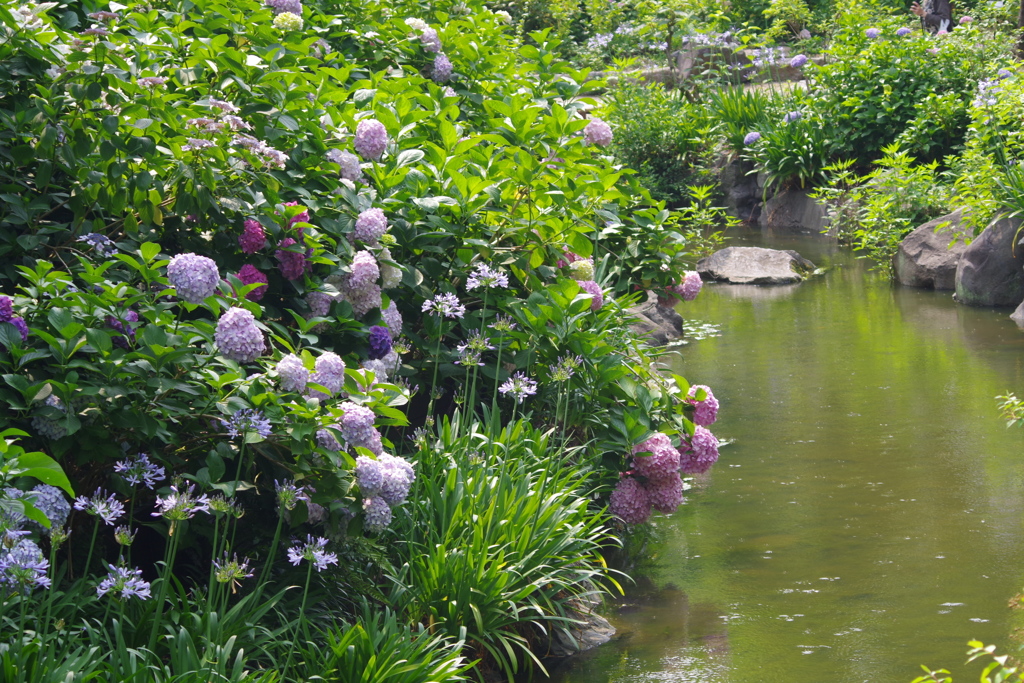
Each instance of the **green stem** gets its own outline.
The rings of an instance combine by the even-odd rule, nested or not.
[[[177,521],[172,519],[169,531],[169,542],[164,564],[164,570],[160,579],[160,589],[156,604],[148,647],[150,652],[154,651],[167,594],[167,590],[173,567],[178,544]]]
[[[432,416],[436,393],[435,389],[437,381],[438,370],[440,362],[439,354],[440,354],[441,339],[443,335],[443,329],[439,329],[439,334],[435,348],[434,361],[434,367],[430,391],[430,397],[428,405],[427,417],[429,420]],[[439,320],[439,325],[442,323]]]
[[[91,560],[97,536],[99,524],[99,520],[98,517],[95,521],[90,543],[89,551],[87,555],[87,559],[82,572],[82,577],[87,577],[91,563]]]
[[[212,603],[214,599],[214,593],[216,584],[215,579],[215,562],[219,555],[218,551],[220,543],[219,535],[220,519],[220,515],[215,513],[215,529],[213,537],[213,543],[210,572],[209,573],[207,599],[207,611],[212,611]]]
[[[278,521],[267,561],[264,566],[260,576],[258,591],[262,591],[267,580],[270,568],[276,555],[277,547],[280,538],[280,534],[283,526],[283,516],[279,513]]]
[[[287,681],[287,673],[291,662],[292,656],[296,648],[296,644],[300,627],[304,624],[305,618],[305,609],[313,565],[313,561],[307,561],[307,575],[298,618],[292,640],[289,647],[289,653],[281,675],[281,681]]]
[[[495,429],[498,420],[497,415],[497,399],[501,373],[502,368],[501,364],[503,335],[499,335],[498,344],[497,366],[496,364],[494,386],[492,391],[491,414],[491,418],[489,428],[489,435],[493,441],[496,438]]]

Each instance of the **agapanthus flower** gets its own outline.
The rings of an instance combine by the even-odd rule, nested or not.
[[[274,480],[277,501],[280,509],[290,511],[295,509],[299,502],[309,502],[310,498],[309,494],[305,486],[297,485],[293,482],[289,481],[280,482]]]
[[[237,277],[243,285],[249,285],[259,283],[261,284],[245,294],[246,299],[255,302],[261,301],[268,289],[268,280],[267,276],[251,264],[244,264],[237,274]]]
[[[287,248],[297,244],[296,239],[288,237],[280,242],[280,248],[274,253],[279,262],[279,269],[283,277],[289,280],[295,280],[301,278],[306,270],[306,255],[300,251],[294,251]]]
[[[386,528],[390,523],[392,519],[392,511],[388,504],[381,498],[378,497],[374,498],[364,498],[363,503],[363,507],[365,518],[365,528],[371,532],[379,532]]]
[[[743,140],[743,144],[746,146],[749,146],[760,140],[762,136],[760,132],[755,131],[751,131],[746,134]]]
[[[216,292],[220,279],[219,271],[215,262],[211,259],[191,253],[175,255],[170,261],[167,267],[167,276],[171,284],[176,290],[178,297],[191,304],[199,304]]]
[[[301,16],[303,9],[303,7],[300,0],[265,0],[265,4],[273,10],[276,14],[287,12]]]
[[[369,332],[369,348],[368,355],[370,359],[379,359],[384,357],[391,349],[392,345],[391,338],[387,327],[381,326],[371,326]]]
[[[517,329],[517,323],[509,316],[499,314],[496,318],[494,323],[490,324],[488,327],[500,333],[505,333]]]
[[[104,258],[109,258],[120,252],[115,243],[108,237],[100,233],[93,232],[79,237],[77,241],[87,243],[95,250],[97,254]]]
[[[353,182],[360,181],[362,174],[359,157],[349,152],[335,149],[331,149],[327,154],[327,159],[340,165],[340,177]]]
[[[381,316],[387,327],[390,334],[394,340],[401,334],[403,322],[403,319],[400,312],[398,311],[396,303],[392,300],[387,307],[381,310]]]
[[[569,266],[571,277],[576,280],[593,280],[595,272],[594,265],[592,259],[583,259],[572,262]]]
[[[454,364],[461,365],[465,367],[474,366],[484,366],[485,364],[482,360],[482,356],[479,352],[462,347],[458,349],[460,354],[459,359],[454,361]]]
[[[154,489],[156,484],[162,481],[166,478],[165,468],[151,461],[146,453],[139,453],[135,458],[131,458],[117,462],[114,466],[114,471],[120,474],[124,480],[133,486],[141,484],[150,489]]]
[[[463,342],[457,345],[457,351],[462,352],[469,351],[479,353],[495,349],[495,346],[491,344],[488,338],[483,336],[479,331],[476,331]]]
[[[618,482],[609,499],[609,512],[618,517],[626,524],[633,525],[644,523],[649,519],[651,512],[651,502],[647,490],[635,479],[631,477],[623,477]]]
[[[419,39],[424,50],[431,53],[439,53],[442,46],[440,38],[436,30],[428,27],[421,34]]]
[[[673,512],[683,501],[683,483],[678,473],[674,471],[669,476],[656,480],[649,481],[645,487],[648,494],[648,499],[655,510],[667,514]]]
[[[802,54],[798,54],[791,58],[790,63],[791,68],[801,68],[807,63],[808,59],[807,55]]]
[[[790,123],[801,119],[803,114],[799,111],[791,111],[784,116],[783,121],[785,123]]]
[[[591,311],[598,311],[603,307],[604,299],[603,292],[600,286],[596,282],[588,280],[576,281],[580,288],[592,297],[591,306]]]
[[[462,318],[465,313],[465,306],[460,303],[456,295],[451,293],[443,293],[425,301],[422,306],[422,312],[427,313],[435,314],[440,317],[453,318]]]
[[[204,494],[196,495],[194,484],[190,484],[184,491],[179,491],[178,487],[173,484],[170,488],[172,493],[166,496],[157,496],[156,511],[150,515],[156,517],[161,516],[171,521],[181,521],[192,517],[199,512],[209,512],[209,498]]]
[[[520,371],[515,373],[499,386],[499,392],[508,395],[515,399],[517,403],[522,403],[527,396],[536,394],[537,390],[537,382],[530,378]]]
[[[896,35],[899,37],[903,37],[908,35],[912,33],[911,29],[907,27],[902,27],[896,30]]]
[[[237,410],[230,418],[220,420],[221,424],[226,428],[228,436],[233,438],[245,435],[249,433],[256,433],[265,438],[272,434],[272,425],[263,412],[255,409],[246,408]]]
[[[438,53],[434,60],[430,74],[431,79],[437,83],[444,83],[448,81],[451,76],[453,70],[453,66],[449,58],[443,53]]]
[[[115,521],[124,514],[124,505],[118,500],[115,492],[108,495],[99,487],[91,497],[79,496],[73,505],[74,509],[85,512],[90,515],[98,517],[107,525],[114,525]]]
[[[633,448],[633,464],[637,473],[650,480],[657,480],[664,479],[678,472],[680,464],[680,454],[672,444],[668,436],[659,432]]]
[[[386,127],[379,121],[375,119],[362,119],[357,126],[353,145],[357,153],[363,158],[369,160],[376,160],[381,157],[387,146],[388,139]]]
[[[130,529],[130,526],[122,525],[115,528],[114,535],[115,540],[121,547],[130,547],[134,541],[137,532]]]
[[[288,31],[298,31],[303,29],[303,20],[301,16],[291,12],[282,12],[274,17],[273,26],[278,29]]]
[[[471,291],[479,287],[488,288],[508,288],[509,284],[508,276],[500,271],[484,263],[476,263],[474,272],[469,275],[466,282],[466,290]]]
[[[27,593],[36,587],[50,588],[51,582],[48,574],[49,562],[35,543],[27,539],[22,539],[18,544],[0,555],[0,585],[4,585],[23,593]]]
[[[595,145],[603,147],[610,145],[613,139],[613,134],[609,125],[601,119],[593,118],[586,126],[583,131],[584,143],[588,145]]]
[[[288,549],[287,554],[290,563],[297,567],[304,560],[312,562],[318,572],[322,572],[329,565],[338,563],[337,554],[324,551],[328,541],[322,537],[315,538],[307,534],[307,540],[304,544],[300,542]]]
[[[694,423],[701,426],[706,427],[716,422],[719,403],[713,394],[711,389],[704,385],[692,385],[687,395],[687,402],[695,407],[694,418]],[[696,393],[701,390],[707,394],[704,400],[696,400]]]
[[[144,580],[140,569],[130,569],[126,567],[117,567],[108,563],[109,570],[108,575],[97,587],[97,595],[101,597],[109,593],[118,598],[125,599],[134,597],[145,600],[151,597],[150,588],[150,583]]]
[[[228,516],[238,520],[244,516],[244,510],[238,503],[236,498],[228,499],[222,494],[218,493],[208,499],[209,510],[212,514]]]
[[[300,357],[294,354],[287,354],[278,363],[276,367],[281,389],[285,391],[303,392],[309,379],[310,374]]]
[[[253,577],[253,573],[250,569],[248,560],[239,561],[237,553],[233,555],[229,560],[226,551],[224,557],[221,561],[214,560],[214,574],[215,580],[219,583],[224,584],[231,583],[233,594],[239,585],[241,580]]]
[[[381,208],[372,208],[360,213],[355,222],[354,230],[349,236],[351,242],[360,241],[368,245],[375,246],[379,244],[380,237],[386,232],[388,225],[387,217]]]
[[[552,381],[559,382],[563,382],[567,381],[573,377],[576,371],[582,364],[583,360],[582,356],[578,355],[567,354],[558,358],[557,363],[551,366],[550,372]]]
[[[244,254],[255,254],[264,248],[266,244],[266,234],[264,228],[258,221],[251,219],[247,219],[244,223],[243,231],[238,240],[239,245]]]
[[[227,358],[235,361],[244,363],[251,362],[261,355],[265,350],[263,334],[257,326],[253,315],[247,309],[233,307],[223,314],[218,322],[215,333],[215,341],[218,351]]]
[[[345,380],[345,364],[339,356],[332,352],[325,352],[315,361],[315,370],[309,381],[325,388],[330,393],[326,394],[316,389],[309,389],[309,396],[323,400],[340,392]]]

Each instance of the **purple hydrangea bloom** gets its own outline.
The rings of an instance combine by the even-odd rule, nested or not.
[[[870,39],[877,39],[881,33],[880,29],[876,28],[867,28],[865,32],[866,37]]]
[[[345,380],[345,364],[339,356],[332,352],[325,352],[315,361],[315,370],[310,379],[312,383],[317,384],[328,390],[328,395],[316,389],[310,389],[309,396],[323,400],[340,392]]]
[[[394,301],[391,301],[388,306],[381,311],[381,315],[388,329],[390,336],[394,339],[401,335],[403,319]]]
[[[139,322],[139,316],[137,312],[133,310],[129,310],[124,313],[122,318],[111,316],[106,316],[106,322],[108,326],[123,334],[113,337],[113,343],[121,348],[125,349],[129,349],[129,342],[135,338],[135,329],[131,324]]]
[[[706,427],[716,422],[719,403],[713,394],[711,389],[704,385],[692,385],[688,393],[687,402],[695,407],[694,421],[698,426]],[[704,390],[706,394],[706,398],[702,401],[698,401],[695,397],[698,390]]]
[[[150,583],[142,579],[141,569],[130,569],[126,567],[117,567],[108,563],[109,570],[108,575],[97,587],[97,594],[100,598],[110,592],[115,597],[127,599],[135,596],[141,600],[145,600],[151,597],[150,590]]]
[[[342,450],[342,445],[328,429],[319,429],[315,436],[318,446],[326,450],[336,452]]]
[[[635,479],[631,477],[624,477],[619,480],[609,499],[609,512],[618,517],[626,524],[633,525],[644,523],[649,519],[651,512],[651,502],[647,490]]]
[[[281,248],[277,250],[275,254],[279,262],[279,268],[282,276],[289,280],[295,280],[301,278],[305,272],[306,268],[306,257],[304,253],[286,249],[298,243],[292,238],[285,238],[279,245]]]
[[[687,271],[684,275],[683,281],[681,285],[676,285],[674,291],[685,301],[690,301],[694,300],[702,289],[703,284],[702,279],[697,271]]]
[[[49,562],[35,543],[27,539],[23,539],[0,556],[0,585],[5,585],[20,592],[27,593],[36,587],[50,588],[51,582],[48,574]]]
[[[315,318],[325,318],[331,311],[331,295],[324,292],[309,292],[306,296],[306,305],[309,306],[309,312]]]
[[[19,316],[14,316],[9,322],[19,330],[22,342],[27,341],[29,334],[28,327],[24,319]]]
[[[391,350],[392,344],[390,335],[387,327],[381,326],[372,326],[369,331],[369,354],[370,359],[379,359],[384,357]]]
[[[310,215],[308,209],[307,209],[293,216],[289,219],[288,228],[300,222],[304,223],[308,223],[310,219]],[[285,202],[281,205],[287,207],[300,206],[299,202],[295,201],[288,201],[290,202]],[[301,236],[301,230],[299,232]]]
[[[288,354],[279,361],[276,367],[281,389],[287,391],[302,392],[305,388],[308,381],[310,373],[305,367],[301,358],[294,354]]]
[[[595,145],[603,147],[610,145],[613,139],[613,134],[611,128],[607,123],[600,119],[591,119],[583,131],[584,142],[588,145]]]
[[[227,429],[227,435],[233,438],[245,435],[249,433],[256,433],[265,438],[270,436],[272,432],[272,425],[263,412],[255,409],[238,409],[228,420],[220,419],[221,424]]]
[[[71,511],[71,506],[60,489],[51,485],[41,484],[34,487],[24,496],[34,498],[33,505],[44,514],[51,523],[51,528],[43,527],[37,523],[29,521],[31,525],[45,535],[48,535],[53,528],[60,528],[65,524]]]
[[[341,405],[344,413],[339,423],[339,431],[346,442],[353,446],[369,448],[371,451],[378,452],[380,440],[380,435],[373,425],[375,416],[372,410],[354,403],[346,402]]]
[[[366,456],[358,456],[356,460],[355,472],[356,482],[359,487],[361,494],[365,497],[375,497],[379,495],[384,485],[384,471],[381,465],[378,461]]]
[[[165,468],[152,462],[147,454],[139,453],[135,458],[118,461],[113,468],[115,472],[119,473],[129,484],[136,486],[141,483],[148,489],[154,489],[156,484],[162,481],[166,478]]]
[[[322,572],[329,565],[338,563],[337,554],[324,551],[327,544],[327,539],[322,537],[314,538],[309,534],[305,543],[299,542],[288,549],[287,554],[290,563],[297,566],[304,560],[311,562],[318,572]]]
[[[388,139],[386,127],[379,121],[375,119],[362,119],[357,126],[353,146],[361,157],[368,160],[376,160],[380,158],[386,149]]]
[[[167,276],[172,286],[176,289],[178,297],[189,303],[200,304],[208,297],[214,294],[220,281],[220,277],[216,263],[211,259],[191,253],[185,253],[173,257],[167,267]]]
[[[592,312],[600,310],[603,306],[604,300],[602,288],[596,282],[589,280],[582,280],[577,282],[581,289],[590,294],[592,298],[591,307]]]
[[[808,59],[807,55],[802,54],[798,54],[790,60],[790,66],[793,68],[801,68],[807,63]]]
[[[509,280],[507,275],[493,268],[486,264],[478,263],[475,267],[475,271],[468,276],[466,284],[466,289],[471,291],[479,287],[490,288],[508,288],[509,284]]]
[[[79,496],[74,504],[75,509],[100,518],[106,525],[114,525],[114,522],[124,514],[124,505],[118,500],[115,493],[108,494],[102,489],[97,489],[92,497]]]
[[[359,241],[372,246],[376,246],[379,242],[379,238],[384,234],[388,226],[388,222],[383,210],[376,208],[372,208],[360,213],[355,222],[354,230],[349,236],[352,242]]]
[[[666,477],[655,481],[649,481],[645,487],[648,493],[649,500],[654,509],[660,512],[668,514],[674,511],[683,501],[683,483],[677,471]]]
[[[384,453],[378,457],[383,476],[380,495],[391,507],[402,504],[407,498],[411,485],[415,480],[415,474],[411,465],[405,460],[399,457]]]
[[[248,292],[245,296],[248,300],[256,302],[262,300],[268,288],[268,280],[267,276],[255,267],[250,264],[245,264],[236,275],[244,286],[256,283],[261,283],[261,285]]]
[[[215,333],[215,341],[218,351],[227,358],[235,361],[244,363],[251,362],[261,355],[265,350],[263,334],[257,326],[253,314],[242,308],[233,307],[223,314],[218,322]]]
[[[379,497],[372,498],[364,498],[363,502],[363,506],[365,517],[365,526],[368,531],[373,532],[379,532],[386,528],[390,523],[392,519],[392,513],[391,509],[385,500]]]
[[[0,322],[10,322],[14,316],[13,313],[13,302],[11,298],[5,295],[0,295]]]
[[[238,239],[239,245],[244,254],[253,254],[258,252],[264,248],[266,244],[266,234],[262,225],[257,220],[249,219],[244,222],[243,232]]]
[[[680,464],[680,458],[678,450],[673,446],[668,436],[662,433],[657,433],[649,439],[633,448],[634,457],[633,459],[634,467],[638,474],[650,480],[657,480],[664,479],[678,472]]]
[[[760,132],[752,131],[747,133],[743,140],[743,144],[746,146],[749,146],[760,140],[762,136]]]
[[[108,258],[120,252],[114,242],[108,237],[99,233],[89,233],[78,238],[77,241],[89,244],[101,257]]]
[[[907,27],[900,27],[896,32],[897,37],[903,37],[908,35],[912,33],[911,29]]]
[[[326,156],[328,160],[339,165],[341,178],[355,182],[361,179],[362,175],[359,157],[349,152],[336,149],[332,149],[327,152]]]
[[[366,250],[361,250],[354,255],[351,267],[351,273],[342,285],[342,290],[364,290],[376,283],[380,275],[379,267],[375,258],[372,253]]]
[[[1003,68],[998,70],[997,75],[1000,80],[1009,78],[1014,74],[1009,69]]]
[[[265,0],[265,4],[274,10],[275,14],[287,12],[301,16],[303,7],[300,0]]]
[[[452,74],[453,66],[449,58],[443,53],[438,53],[434,60],[432,67],[430,76],[433,81],[437,83],[444,83],[448,81]]]
[[[537,388],[537,382],[527,376],[522,372],[516,372],[500,385],[498,389],[500,393],[510,395],[515,398],[517,403],[522,403],[527,396],[536,394]]]
[[[783,121],[784,123],[788,123],[796,121],[802,119],[802,113],[798,111],[791,111],[784,116]]]
[[[420,36],[420,41],[423,47],[427,52],[434,53],[439,53],[442,46],[439,36],[436,30],[432,28],[426,28]]]
[[[422,312],[435,314],[440,317],[455,318],[462,318],[465,313],[465,306],[461,304],[455,294],[447,293],[438,295],[425,301],[422,306]]]

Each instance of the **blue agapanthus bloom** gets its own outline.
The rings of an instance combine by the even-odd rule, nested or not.
[[[231,438],[243,436],[247,433],[254,432],[265,438],[271,435],[272,427],[270,422],[263,412],[253,409],[239,409],[227,420],[221,419],[221,423],[227,428],[227,433]]]

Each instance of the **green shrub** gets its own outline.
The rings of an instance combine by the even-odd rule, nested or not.
[[[824,178],[824,169],[829,159],[829,140],[826,136],[823,122],[809,116],[798,110],[792,110],[780,120],[770,124],[759,140],[748,148],[748,153],[758,166],[766,175],[765,191],[779,191],[787,188],[812,186]]]

